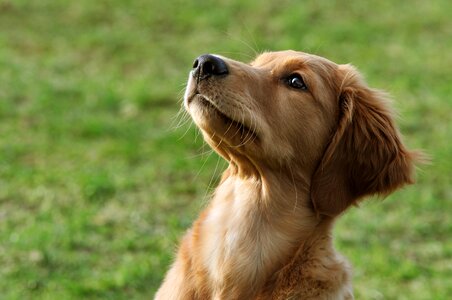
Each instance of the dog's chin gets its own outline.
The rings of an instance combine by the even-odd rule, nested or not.
[[[221,111],[205,97],[200,94],[195,94],[190,100],[188,106],[188,110],[197,126],[212,139],[227,143],[228,146],[237,147],[242,147],[254,145],[260,141],[256,131],[252,130],[246,125],[233,119],[227,114]]]

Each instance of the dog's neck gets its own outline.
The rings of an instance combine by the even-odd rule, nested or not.
[[[324,221],[319,220],[311,207],[309,195],[309,181],[300,179],[297,174],[293,174],[288,178],[281,178],[282,174],[266,173],[259,177],[255,176],[243,177],[229,168],[225,173],[221,182],[217,189],[201,225],[203,233],[199,236],[204,239],[202,248],[205,266],[214,286],[217,286],[219,291],[224,291],[230,296],[232,290],[236,291],[238,298],[244,299],[253,295],[245,294],[262,287],[262,283],[272,280],[271,276],[292,260],[296,252],[307,242],[311,243],[312,238],[324,241],[318,247],[331,247],[331,221],[326,227]]]

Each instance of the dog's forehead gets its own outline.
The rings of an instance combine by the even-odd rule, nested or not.
[[[326,66],[331,67],[337,67],[337,64],[323,57],[303,52],[296,51],[290,50],[286,50],[286,51],[268,52],[263,53],[257,57],[252,63],[251,61],[251,66],[259,68],[267,68],[271,69],[285,67],[291,67],[296,68],[301,66],[306,67],[314,67],[315,69],[322,68]]]
[[[289,61],[294,62],[302,62],[308,59],[312,55],[306,54],[308,53],[299,52],[291,50],[285,50],[287,51],[267,52],[263,53],[258,56],[251,64],[252,66],[257,67],[270,67],[274,65],[280,65],[284,64]]]

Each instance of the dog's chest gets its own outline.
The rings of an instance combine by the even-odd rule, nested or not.
[[[280,228],[274,220],[269,220],[269,216],[263,214],[256,206],[257,197],[258,193],[255,186],[242,184],[234,185],[226,183],[217,190],[214,202],[203,224],[202,256],[211,281],[219,289],[236,289],[237,285],[252,287],[255,283],[264,281],[265,277],[274,272],[276,268],[280,267],[281,262],[292,249],[291,241],[288,236],[281,232]]]

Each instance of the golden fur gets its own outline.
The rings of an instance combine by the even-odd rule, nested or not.
[[[401,140],[385,95],[368,87],[354,67],[347,65],[339,65],[318,56],[292,51],[263,53],[249,65],[222,57],[230,74],[200,79],[190,75],[185,97],[185,106],[210,146],[228,161],[229,165],[210,203],[184,237],[175,260],[156,296],[158,299],[353,299],[350,268],[346,260],[334,250],[332,243],[332,228],[336,217],[365,196],[375,194],[385,195],[402,186],[411,183],[417,154],[406,149]],[[288,86],[287,77],[295,73],[300,74],[307,86],[307,90],[301,90]]]

